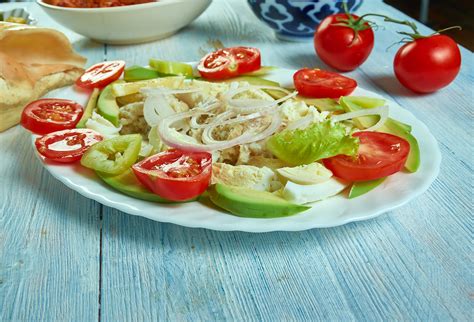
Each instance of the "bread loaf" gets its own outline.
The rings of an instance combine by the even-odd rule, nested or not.
[[[75,53],[69,41],[65,35],[56,30],[4,22],[0,22],[0,132],[18,124],[24,106],[30,102],[39,98],[51,90],[72,84],[83,73],[83,69],[86,59]]]

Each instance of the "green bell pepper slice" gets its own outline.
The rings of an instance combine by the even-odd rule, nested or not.
[[[128,169],[137,161],[141,146],[142,138],[140,134],[131,134],[127,135],[119,136],[99,142],[88,149],[81,159],[81,164],[86,167],[103,173],[115,175],[122,173]]]

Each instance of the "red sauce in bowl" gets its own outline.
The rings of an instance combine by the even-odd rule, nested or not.
[[[112,7],[133,5],[145,3],[156,2],[159,0],[44,0],[45,3],[56,6],[75,8],[101,8]]]

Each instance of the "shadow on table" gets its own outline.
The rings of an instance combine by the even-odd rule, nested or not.
[[[399,82],[394,74],[392,75],[368,75],[373,83],[379,87],[383,89],[392,96],[411,97],[420,97],[428,94],[418,94],[413,92],[406,88]]]

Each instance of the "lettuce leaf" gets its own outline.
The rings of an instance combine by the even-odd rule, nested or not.
[[[314,123],[305,129],[285,130],[270,137],[267,143],[267,148],[279,159],[293,165],[309,164],[318,160],[328,158],[337,155],[342,154],[350,156],[355,156],[358,150],[359,140],[346,133],[346,127],[340,123],[331,124],[330,120],[318,123]]]

